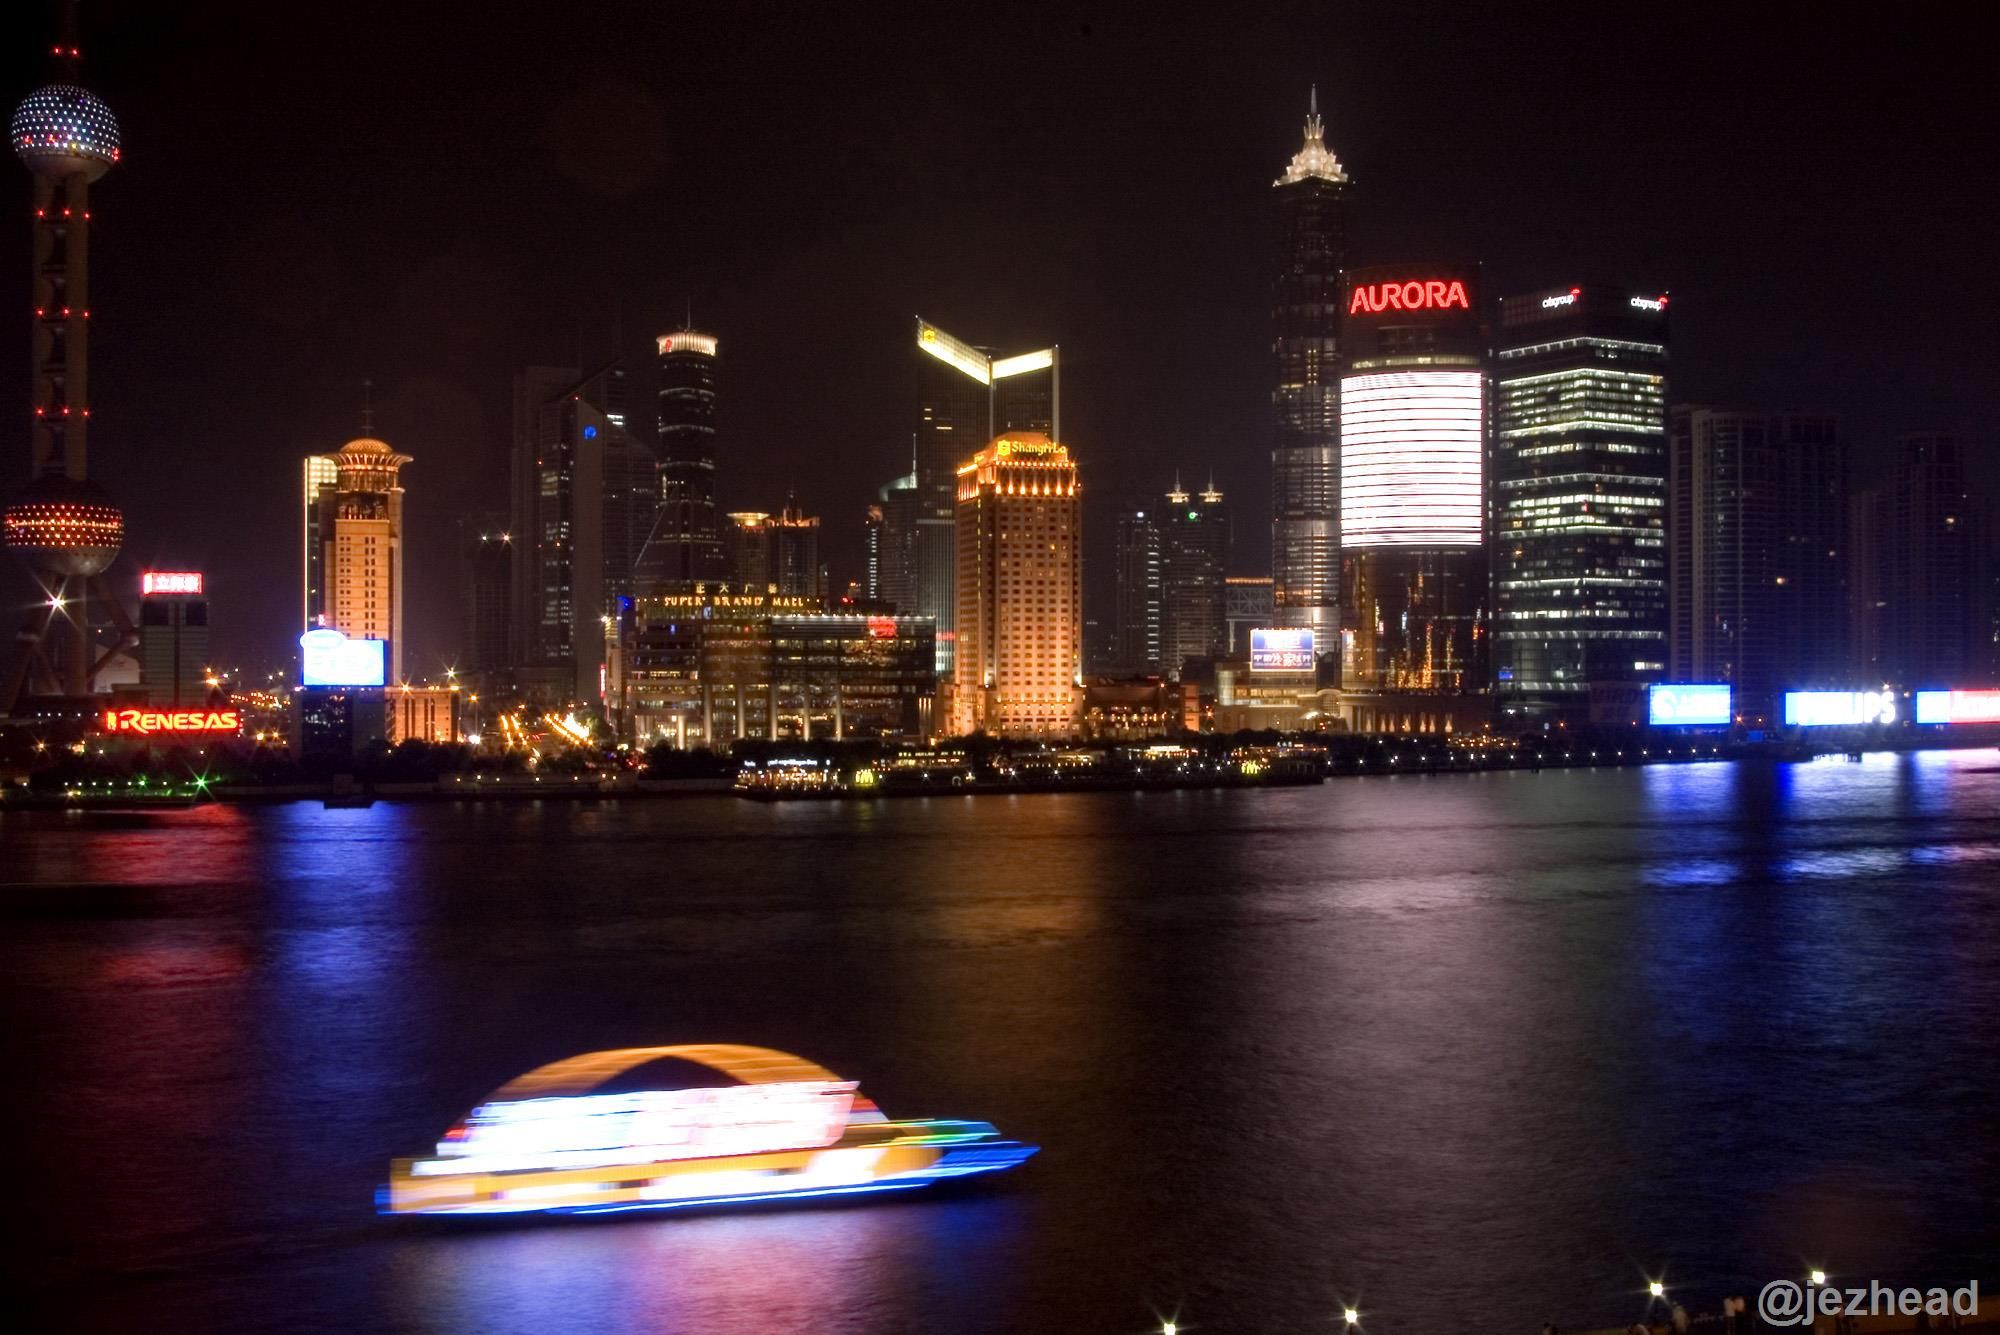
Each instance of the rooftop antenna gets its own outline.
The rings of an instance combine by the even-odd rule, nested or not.
[[[361,382],[363,393],[362,422],[362,431],[364,436],[372,436],[374,428],[374,422],[372,406],[372,380],[365,378]]]

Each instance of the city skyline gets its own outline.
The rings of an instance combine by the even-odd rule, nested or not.
[[[1778,167],[1792,197],[1778,205],[1729,194],[1728,181],[1787,142],[1835,143],[1881,162],[1869,182],[1844,181],[1857,217],[1881,212],[1912,163],[1882,156],[1890,132],[1831,105],[1813,128],[1776,98],[1696,113],[1662,76],[1639,73],[1624,116],[1604,131],[1561,125],[1551,93],[1504,148],[1474,113],[1501,89],[1467,65],[1460,42],[1398,20],[1371,25],[1381,46],[1430,55],[1437,106],[1399,122],[1382,77],[1329,26],[1324,45],[1274,57],[1238,29],[1206,56],[1222,77],[1192,107],[1134,93],[1146,57],[1191,62],[1188,27],[1051,30],[1025,38],[1048,45],[1048,80],[1087,61],[1104,66],[1105,88],[1029,118],[979,154],[983,185],[1033,179],[1028,131],[1063,128],[1071,204],[1061,220],[988,220],[958,166],[930,185],[929,220],[839,213],[828,227],[768,230],[663,263],[635,240],[673,181],[719,219],[835,185],[824,163],[790,178],[737,170],[722,145],[688,135],[642,179],[590,186],[534,133],[510,170],[568,182],[592,208],[559,242],[521,236],[536,211],[512,196],[472,221],[451,217],[371,260],[377,218],[355,207],[257,205],[274,242],[230,231],[220,350],[186,363],[169,326],[189,293],[162,259],[177,243],[174,171],[203,137],[158,101],[202,65],[200,11],[173,17],[92,11],[91,78],[138,137],[112,186],[119,225],[94,246],[95,285],[118,296],[97,313],[95,452],[127,511],[131,543],[115,574],[143,566],[207,569],[218,611],[217,652],[252,664],[283,646],[291,596],[254,578],[274,552],[289,550],[297,460],[351,438],[358,380],[376,379],[382,433],[426,461],[412,504],[411,671],[436,673],[455,647],[454,525],[464,514],[502,506],[508,377],[519,365],[623,356],[643,369],[654,338],[693,316],[734,348],[720,502],[730,508],[771,504],[741,485],[762,474],[828,520],[824,554],[836,587],[862,572],[860,513],[907,456],[906,319],[913,308],[1008,347],[1063,342],[1071,390],[1064,432],[1091,463],[1087,601],[1109,606],[1110,497],[1175,464],[1212,466],[1243,522],[1233,574],[1261,573],[1261,535],[1247,518],[1268,512],[1267,215],[1272,164],[1296,149],[1298,118],[1315,83],[1329,146],[1366,186],[1354,213],[1356,263],[1423,251],[1481,256],[1493,294],[1606,276],[1676,292],[1676,397],[1839,415],[1862,483],[1883,472],[1905,431],[1946,428],[1963,440],[1977,481],[1998,414],[1974,369],[1984,341],[1967,308],[1934,309],[1953,265],[1969,269],[1969,241],[1950,232],[1876,257],[1830,319],[1827,293],[1863,244],[1855,224],[1797,214],[1824,190],[1825,153]],[[866,101],[812,133],[846,147],[847,183],[891,186],[956,146],[918,140],[888,106]],[[615,121],[641,123],[675,85],[617,62],[606,80],[562,79],[542,114],[553,127],[576,98],[607,97]],[[1219,202],[1199,224],[1172,223],[1146,255],[1098,264],[1097,239],[1161,222],[1151,204],[1171,188]],[[205,488],[226,470],[251,511],[227,542],[195,517]],[[238,169],[272,191],[325,163],[311,134],[287,156],[254,155]],[[978,126],[1011,125],[1018,98],[932,82],[923,94],[940,108],[979,105]],[[1612,202],[1554,244],[1538,231],[1549,211],[1603,192]],[[381,138],[383,154],[355,168],[393,188],[415,168],[410,154]],[[452,71],[503,63],[515,48],[498,37],[473,51],[442,44]],[[1953,92],[1942,81],[1917,88],[1943,132],[1924,152],[1940,153],[1962,118],[1941,111]],[[790,133],[790,115],[772,109],[716,133],[764,139]],[[1140,172],[1120,174],[1119,147],[1155,139],[1179,146]],[[1691,50],[1693,24],[1637,29],[1663,56]],[[1503,53],[1530,48],[1540,30],[1527,18],[1500,33]],[[1638,176],[1621,148],[1649,141],[1667,155]],[[390,51],[381,77],[414,88],[417,70]],[[913,32],[880,54],[885,69],[912,58]],[[885,261],[907,233],[918,241],[903,272]],[[253,24],[232,39],[255,50],[277,38]],[[10,71],[23,88],[38,74],[30,51]],[[1183,278],[1165,286],[1144,281],[1163,262]],[[1463,132],[1419,143],[1455,113]],[[1765,37],[1716,58],[1748,61]],[[960,264],[964,237],[990,260]],[[1878,350],[1882,375],[1850,373]],[[1692,128],[1669,140],[1672,119],[1692,114]],[[803,356],[799,333],[827,333]]]

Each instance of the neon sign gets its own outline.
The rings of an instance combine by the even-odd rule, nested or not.
[[[165,594],[200,595],[203,591],[203,575],[199,572],[163,572],[147,571],[142,573],[142,596]]]
[[[1388,282],[1357,286],[1351,296],[1349,314],[1374,313],[1390,310],[1470,309],[1469,297],[1464,282],[1457,280],[1412,280],[1404,282]]]
[[[879,639],[894,639],[897,634],[897,624],[895,618],[886,616],[868,616],[867,621],[867,629],[869,637]]]
[[[1649,298],[1637,296],[1630,298],[1629,305],[1634,308],[1649,311],[1662,312],[1667,308],[1669,298],[1665,293],[1657,298]]]
[[[1543,309],[1554,309],[1575,304],[1580,295],[1580,288],[1573,287],[1565,294],[1555,295],[1543,298],[1540,304]]]
[[[240,712],[234,709],[212,710],[168,711],[129,708],[105,711],[102,720],[102,731],[106,733],[149,735],[160,732],[213,734],[239,732],[241,725]]]

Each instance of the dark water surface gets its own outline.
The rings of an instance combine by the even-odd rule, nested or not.
[[[227,807],[124,817],[51,812],[0,816],[0,1007],[12,1189],[8,1287],[38,1331],[1143,1332],[1176,1311],[1191,1332],[1333,1331],[1342,1300],[1360,1300],[1372,1331],[1511,1331],[1633,1319],[1646,1274],[1663,1272],[1693,1306],[1819,1264],[1839,1275],[1923,1283],[2000,1282],[2000,776],[1991,752],[1818,762],[1335,781],[1312,789],[760,805],[728,799],[636,803]],[[421,1151],[488,1090],[533,1065],[588,1049],[691,1041],[740,1041],[800,1052],[854,1079],[892,1115],[982,1117],[1046,1149],[1025,1168],[963,1195],[824,1209],[607,1219],[477,1231],[400,1227],[371,1213],[390,1157]]]

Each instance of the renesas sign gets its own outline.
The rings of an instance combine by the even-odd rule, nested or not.
[[[1410,280],[1357,283],[1351,290],[1348,315],[1377,314],[1389,311],[1421,312],[1428,311],[1471,310],[1471,300],[1465,282],[1459,279],[1429,278],[1414,278]]]
[[[241,714],[235,709],[161,711],[149,709],[129,708],[104,711],[100,727],[104,733],[147,735],[159,733],[186,734],[235,734],[241,729]]]

